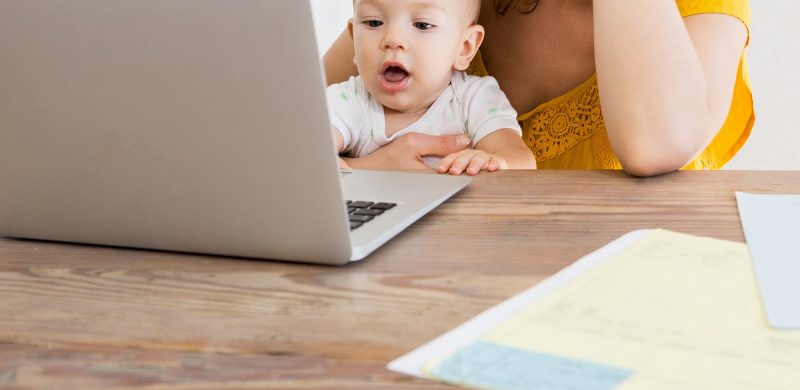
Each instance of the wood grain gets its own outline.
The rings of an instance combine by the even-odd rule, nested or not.
[[[614,171],[512,171],[479,175],[471,186],[414,225],[364,261],[342,267],[334,267],[8,239],[0,240],[0,387],[119,388],[137,387],[166,388],[432,389],[449,387],[396,374],[385,370],[385,364],[499,302],[531,286],[598,247],[631,230],[656,227],[738,241],[744,241],[733,192],[800,193],[800,171],[752,172],[739,171],[679,172],[654,178],[636,179]]]

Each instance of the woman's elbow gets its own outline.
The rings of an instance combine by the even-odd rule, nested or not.
[[[671,137],[659,137],[655,139],[648,139],[637,142],[630,142],[620,148],[619,152],[616,153],[624,171],[633,176],[642,177],[654,176],[671,172],[678,170],[690,163],[702,150],[705,144],[702,140],[694,140],[685,135],[675,134]]]
[[[684,115],[643,115],[633,116],[641,120],[631,120],[630,116],[620,122],[606,121],[612,147],[622,166],[624,171],[634,176],[653,176],[670,172],[680,169],[688,164],[694,159],[707,147],[719,130],[727,115],[727,111],[711,112],[707,109],[699,108],[692,110],[684,110]],[[614,125],[622,126],[621,131],[611,132]]]
[[[633,176],[640,177],[647,177],[659,175],[675,171],[686,165],[691,159],[677,158],[673,156],[649,155],[642,154],[640,155],[627,156],[624,158],[620,156],[620,161],[623,171]]]

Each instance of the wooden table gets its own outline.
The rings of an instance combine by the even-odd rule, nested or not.
[[[391,360],[432,339],[486,309],[546,278],[575,260],[631,230],[658,227],[743,242],[734,195],[735,190],[771,193],[800,193],[800,171],[755,171],[679,172],[649,179],[636,179],[615,171],[522,171],[479,175],[472,185],[363,261],[342,268],[16,240],[0,240],[0,387],[117,387],[152,386],[160,388],[321,388],[372,389],[395,388],[450,388],[444,385],[394,374],[383,367]]]

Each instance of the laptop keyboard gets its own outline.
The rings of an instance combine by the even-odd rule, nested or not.
[[[347,200],[346,203],[348,210],[350,226],[351,231],[361,227],[363,224],[373,220],[373,219],[396,206],[396,203],[363,201],[355,201]]]

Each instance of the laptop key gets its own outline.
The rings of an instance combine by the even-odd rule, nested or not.
[[[396,203],[378,202],[380,203],[376,203],[371,206],[370,205],[370,209],[374,209],[387,210],[391,209],[397,205]]]
[[[370,221],[376,217],[382,214],[386,211],[396,206],[396,203],[380,202],[345,200],[346,204],[351,231],[360,227],[365,223]]]
[[[351,214],[349,217],[349,221],[352,222],[367,222],[373,219],[374,218],[373,216],[365,215],[357,215]]]
[[[366,208],[374,204],[374,202],[364,201],[355,201],[347,205],[350,207],[362,208]]]
[[[383,213],[384,211],[385,210],[377,209],[372,209],[360,208],[362,209],[357,209],[351,214],[360,215],[364,215],[377,216]]]

